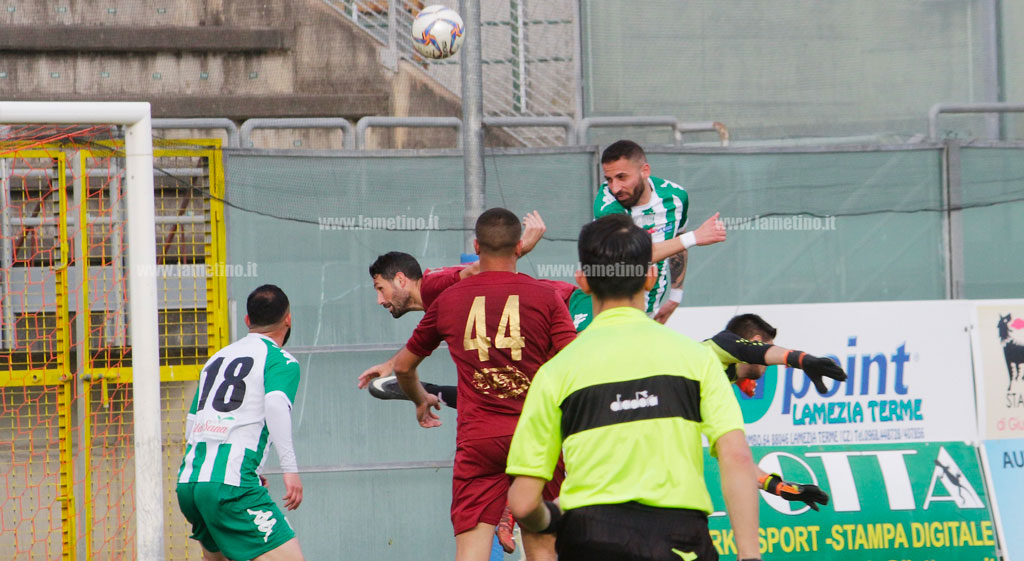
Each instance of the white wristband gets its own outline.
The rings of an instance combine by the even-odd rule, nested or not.
[[[682,289],[678,289],[672,288],[674,289],[670,289],[669,296],[669,300],[678,304],[682,302],[684,290]]]
[[[683,233],[680,237],[684,249],[687,249],[693,246],[697,245],[697,242],[695,234],[693,231]]]

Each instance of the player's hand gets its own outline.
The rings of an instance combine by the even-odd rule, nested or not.
[[[675,311],[679,304],[676,302],[669,300],[664,303],[657,311],[653,319],[659,323],[665,324],[674,311]]]
[[[810,378],[819,394],[825,394],[828,390],[823,380],[824,376],[841,382],[847,380],[847,375],[840,366],[828,358],[805,355],[802,361],[802,368],[807,376]]]
[[[818,504],[827,505],[830,499],[828,494],[815,485],[808,485],[796,484],[784,481],[779,475],[772,473],[762,482],[762,488],[766,491],[793,502],[804,502],[815,511],[819,511]]]
[[[358,389],[365,389],[374,378],[390,376],[393,371],[393,364],[390,360],[384,363],[372,366],[358,376]]]
[[[441,410],[439,398],[435,395],[424,392],[424,398],[416,406],[416,416],[421,427],[426,428],[431,428],[438,427],[442,425],[438,415],[430,409]]]
[[[536,210],[524,216],[523,223],[524,228],[522,236],[522,240],[523,244],[522,253],[524,255],[530,252],[542,238],[546,230],[546,226],[541,217]]]
[[[720,214],[716,212],[713,216],[709,218],[694,231],[696,242],[698,246],[704,246],[725,241],[727,236],[725,225],[719,218]]]
[[[262,486],[269,489],[269,480],[264,476],[262,475],[258,475],[259,479]]]
[[[284,505],[287,510],[295,510],[301,504],[303,497],[303,488],[300,477],[298,473],[284,473],[283,478],[286,491],[284,498]]]

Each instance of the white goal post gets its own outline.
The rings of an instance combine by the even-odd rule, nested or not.
[[[133,409],[137,560],[158,561],[164,558],[164,533],[163,474],[161,440],[159,342],[157,295],[153,166],[153,151],[150,104],[146,102],[0,102],[0,124],[109,124],[125,126],[128,283],[132,371],[133,375]]]

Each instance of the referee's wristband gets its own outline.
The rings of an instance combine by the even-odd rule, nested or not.
[[[682,302],[684,291],[683,289],[676,289],[674,288],[669,290],[669,300],[678,304]]]
[[[538,533],[548,534],[557,532],[560,521],[561,521],[562,515],[561,509],[554,502],[544,500],[543,504],[547,509],[550,515],[548,526]]]
[[[683,233],[680,237],[680,239],[684,249],[687,249],[697,244],[695,233],[692,231]]]

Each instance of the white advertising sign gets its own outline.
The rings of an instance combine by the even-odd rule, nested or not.
[[[978,438],[969,325],[973,303],[969,301],[925,301],[834,304],[814,304],[679,308],[666,325],[698,340],[708,339],[723,328],[734,315],[755,312],[778,330],[775,344],[835,360],[848,374],[847,382],[826,381],[830,391],[820,396],[802,371],[784,366],[769,367],[752,398],[737,393],[744,413],[748,442],[754,446],[777,446],[952,441],[976,442]]]
[[[979,405],[982,431],[985,439],[1024,438],[1024,300],[1008,300],[1004,301],[975,301],[974,331],[975,359],[977,370]]]

